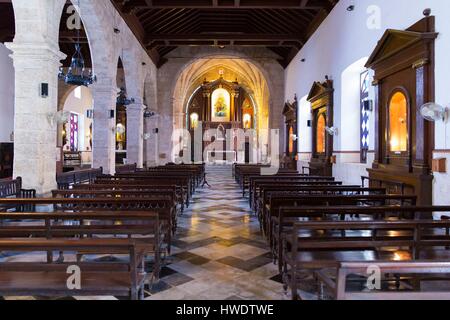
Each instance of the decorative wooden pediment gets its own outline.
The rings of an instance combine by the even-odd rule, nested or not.
[[[238,91],[240,87],[240,86],[237,80],[233,82],[230,82],[226,80],[222,77],[221,77],[213,82],[209,82],[205,80],[202,86],[204,91],[205,90],[211,90],[215,88],[222,87],[227,89],[231,91]]]
[[[326,95],[328,95],[333,92],[333,88],[332,81],[327,78],[329,77],[326,77],[326,81],[322,83],[320,82],[314,82],[314,83],[310,91],[307,99],[309,102],[313,102],[319,99],[320,99]]]
[[[282,114],[287,118],[292,118],[296,119],[297,115],[297,109],[298,107],[297,102],[297,98],[296,95],[293,103],[292,103],[289,101],[286,102],[284,106]]]
[[[378,63],[403,51],[408,48],[413,46],[418,43],[427,41],[432,40],[437,38],[438,33],[432,32],[423,32],[396,30],[392,29],[388,29],[378,43],[378,44],[366,64],[366,68],[371,68]]]

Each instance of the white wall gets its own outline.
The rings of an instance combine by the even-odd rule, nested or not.
[[[0,142],[10,142],[10,136],[14,129],[14,68],[12,59],[8,55],[12,53],[0,42]]]
[[[82,86],[78,87],[81,93],[80,98],[75,94],[77,89],[72,90],[66,99],[63,110],[68,111],[79,114],[79,149],[82,153],[82,158],[83,163],[91,163],[91,155],[92,151],[89,144],[90,126],[93,120],[86,118],[86,111],[89,109],[93,109],[93,99],[92,94],[90,89]],[[69,135],[69,128],[70,127],[66,126],[67,135]]]
[[[360,0],[356,1],[348,0],[341,0],[323,23],[291,63],[285,72],[286,86],[286,98],[294,95],[303,96],[308,93],[314,81],[323,80],[326,74],[334,80],[335,92],[335,124],[345,127],[348,115],[342,112],[342,81],[341,76],[345,69],[360,59],[370,55],[386,29],[405,29],[423,17],[422,11],[426,8],[431,8],[433,13],[436,17],[436,28],[439,33],[439,37],[436,41],[436,102],[446,105],[450,105],[450,93],[447,76],[450,70],[450,61],[447,56],[450,51],[450,8],[448,0]],[[438,123],[436,127],[436,149],[445,151],[436,155],[442,157],[449,157],[450,142],[450,128],[449,124]],[[445,196],[450,190],[450,176],[446,174],[437,174],[434,184],[434,203],[448,203]],[[346,172],[355,173],[351,183],[360,183],[354,180],[360,172],[364,172],[358,164],[348,164],[335,167],[335,175],[344,176]],[[377,17],[379,11],[380,21],[379,28],[368,27],[368,22],[373,22]],[[341,147],[342,141],[338,138],[335,142],[335,151],[344,151]],[[355,4],[355,11],[349,12],[345,9],[351,4]],[[300,61],[306,59],[305,63]]]

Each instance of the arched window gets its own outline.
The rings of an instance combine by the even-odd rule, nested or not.
[[[389,104],[389,143],[391,152],[399,153],[408,151],[408,104],[406,96],[402,92],[398,91],[392,97]]]
[[[319,153],[325,153],[326,150],[325,135],[326,121],[325,116],[323,113],[319,115],[317,122],[317,143],[316,152]]]
[[[190,117],[190,123],[191,129],[196,129],[198,128],[199,120],[199,115],[196,113],[192,113]]]

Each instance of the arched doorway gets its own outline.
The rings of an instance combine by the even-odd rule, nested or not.
[[[61,160],[56,162],[57,168],[57,173],[75,170],[92,166],[92,140],[93,122],[92,118],[93,98],[91,89],[86,86],[67,83],[61,78],[58,82],[58,111],[65,114],[68,120],[64,123],[57,123],[57,146],[61,153]],[[63,8],[59,28],[59,46],[62,53],[66,54],[66,58],[62,63],[61,71],[65,76],[69,71],[73,57],[76,51],[76,45],[79,45],[85,68],[84,73],[86,75],[91,74],[93,68],[91,56],[91,50],[85,28],[78,8],[74,5],[70,3],[66,3]]]

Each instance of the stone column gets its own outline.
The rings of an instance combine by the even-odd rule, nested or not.
[[[93,86],[94,109],[93,132],[93,168],[103,168],[103,172],[107,174],[115,174],[115,111],[117,91],[113,86],[97,84]],[[114,110],[114,116],[111,118],[111,110]]]
[[[13,0],[16,22],[16,34],[13,42],[5,45],[13,52],[11,56],[14,62],[15,72],[15,90],[14,177],[23,177],[23,187],[29,189],[36,189],[38,195],[45,195],[56,187],[56,135],[57,125],[55,121],[55,114],[57,110],[58,88],[58,72],[61,60],[66,56],[59,51],[57,35],[61,12],[64,1],[37,1]],[[42,97],[40,91],[41,84],[48,84],[48,97]]]
[[[7,47],[13,51],[12,57],[14,61],[15,73],[15,119],[14,142],[14,177],[23,177],[24,188],[35,189],[39,195],[44,195],[56,187],[56,150],[57,124],[54,119],[57,108],[57,77],[60,61],[66,56],[53,47],[45,44],[8,43]],[[40,97],[40,83],[48,83],[49,91],[49,97]]]
[[[143,168],[143,150],[144,146],[143,141],[144,127],[144,123],[143,114],[145,107],[142,103],[135,103],[127,106],[127,159],[130,164],[136,163],[138,168]]]

